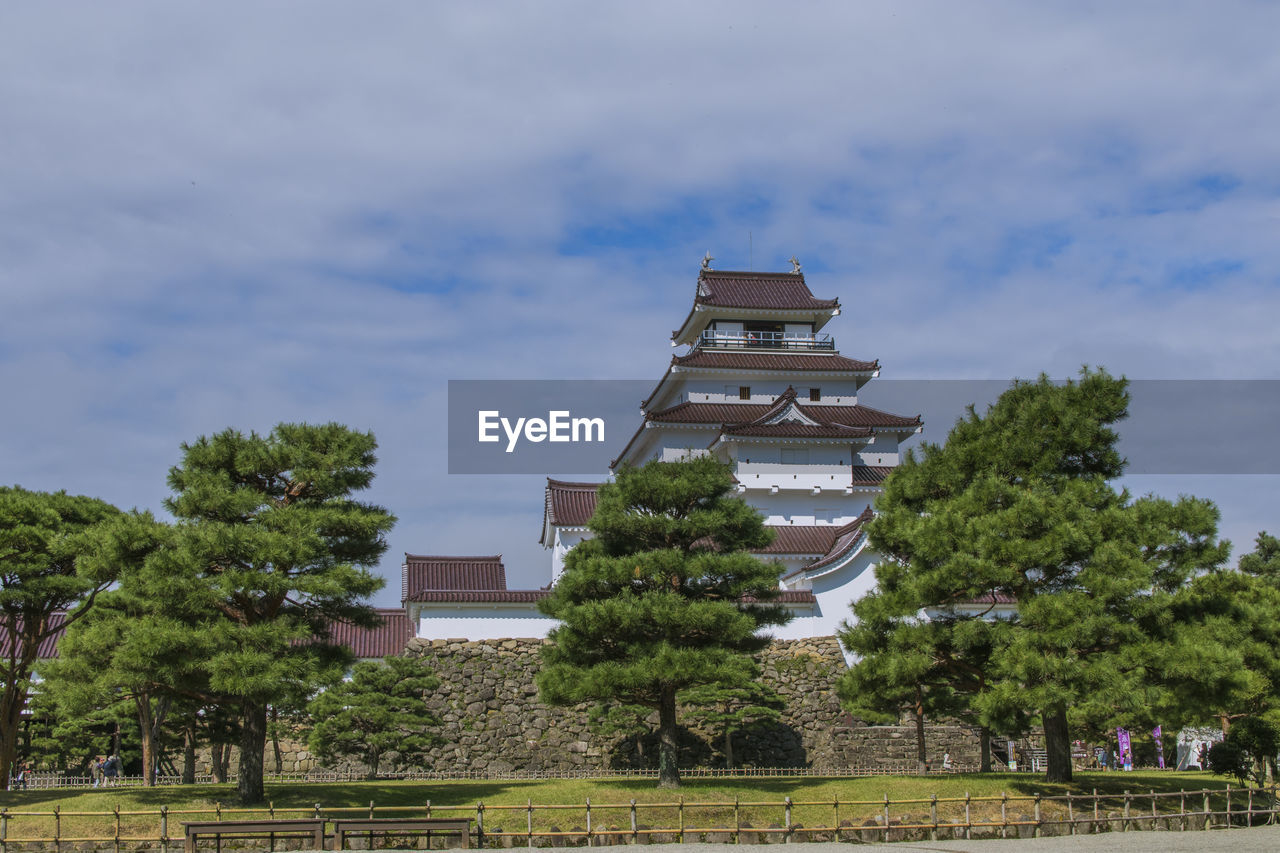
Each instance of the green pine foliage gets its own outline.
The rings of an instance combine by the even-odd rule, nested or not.
[[[620,471],[614,482],[601,486],[596,512],[587,525],[595,536],[570,550],[557,585],[539,607],[562,624],[551,631],[538,680],[541,696],[552,704],[611,701],[659,710],[659,786],[678,787],[676,706],[678,692],[702,684],[748,684],[758,675],[750,655],[770,642],[762,629],[787,623],[791,614],[773,601],[778,593],[778,569],[753,557],[746,549],[766,546],[772,537],[758,512],[730,493],[734,485],[728,467],[711,457],[700,457],[680,462],[653,462]]]
[[[210,650],[204,634],[170,613],[168,601],[140,582],[148,577],[143,565],[166,540],[170,529],[147,514],[131,513],[114,520],[104,528],[104,540],[111,549],[120,576],[116,587],[101,594],[92,612],[70,627],[59,643],[59,657],[40,664],[41,690],[63,718],[83,718],[123,702],[136,717],[140,733],[142,774],[146,785],[154,784],[163,727],[175,699],[203,685],[198,666]]]
[[[785,707],[785,701],[770,687],[758,680],[742,684],[707,684],[690,688],[679,695],[678,702],[687,707],[687,716],[703,727],[720,733],[726,768],[732,769],[735,765],[733,743],[735,734],[748,734],[781,719],[781,712]]]
[[[1125,469],[1113,427],[1127,415],[1127,382],[1087,368],[1075,382],[1017,381],[981,416],[971,407],[941,445],[926,443],[889,476],[869,530],[870,543],[886,557],[876,569],[890,630],[916,620],[922,611],[955,620],[957,626],[994,594],[1016,601],[1016,615],[1001,622],[989,648],[981,641],[972,656],[959,647],[959,659],[983,673],[981,688],[965,700],[982,721],[996,730],[1014,731],[1028,712],[1038,714],[1044,729],[1050,782],[1071,780],[1069,710],[1096,716],[1104,706],[1113,715],[1144,713],[1154,691],[1168,698],[1161,656],[1172,634],[1174,607],[1194,577],[1220,568],[1229,546],[1216,540],[1217,510],[1211,503],[1185,497],[1173,502],[1151,496],[1135,499],[1111,483]],[[887,688],[900,694],[916,678],[933,677],[942,661],[908,661]]]
[[[119,515],[119,510],[103,501],[89,497],[31,491],[16,486],[0,488],[0,632],[8,640],[0,660],[0,791],[7,788],[18,748],[18,735],[40,644],[61,627],[51,620],[56,612],[66,611],[66,624],[72,624],[89,612],[95,598],[114,581],[116,568],[100,532],[100,524]]]
[[[338,681],[350,661],[348,650],[329,642],[328,626],[340,620],[371,627],[378,616],[365,602],[384,582],[371,571],[386,548],[385,537],[396,519],[384,509],[353,498],[373,481],[375,437],[340,425],[280,424],[267,435],[229,430],[183,445],[182,463],[170,470],[169,483],[175,494],[164,503],[177,520],[169,545],[146,562],[147,584],[171,603],[171,615],[199,628],[210,651],[201,665],[207,676],[210,695],[232,700],[240,709],[239,796],[246,803],[263,799],[263,765],[268,705]]]
[[[324,759],[350,759],[365,763],[370,779],[376,779],[382,759],[394,753],[401,765],[421,760],[432,747],[443,741],[433,730],[441,722],[428,706],[428,695],[439,686],[439,681],[419,659],[393,656],[379,662],[356,663],[349,680],[323,691],[308,704],[307,711],[315,722],[308,741],[312,752]]]
[[[1208,755],[1210,768],[1216,774],[1234,776],[1243,785],[1261,788],[1267,785],[1269,778],[1275,779],[1277,775],[1277,755],[1280,751],[1280,732],[1274,724],[1257,717],[1244,717],[1234,722],[1222,741],[1211,747]]]

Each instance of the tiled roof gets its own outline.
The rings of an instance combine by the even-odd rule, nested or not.
[[[764,555],[781,554],[823,555],[828,551],[837,533],[842,528],[832,525],[781,525],[769,527],[776,532],[775,541],[762,549],[758,549],[753,552]]]
[[[1001,604],[1008,605],[1017,604],[1017,598],[1006,593],[996,593],[991,593],[956,602],[961,605],[982,605]]]
[[[805,282],[803,274],[707,270],[700,272],[697,304],[717,307],[790,310],[821,310],[839,307],[838,299],[821,300],[814,297]]]
[[[679,367],[693,368],[750,370],[867,372],[879,370],[879,361],[863,361],[851,359],[837,354],[826,355],[816,354],[798,354],[787,352],[722,352],[698,350],[687,355],[673,357],[672,364]]]
[[[775,404],[733,403],[702,403],[687,401],[646,416],[647,420],[663,423],[683,423],[717,425],[750,423],[764,417]],[[919,416],[911,418],[895,415],[864,406],[818,405],[806,406],[799,404],[800,411],[815,421],[861,427],[884,428],[902,427],[913,428],[922,425]]]
[[[826,567],[840,561],[852,551],[864,535],[864,525],[875,517],[873,511],[868,506],[859,517],[838,529],[832,545],[824,556],[803,568],[801,572],[807,572]]]
[[[57,657],[57,644],[65,632],[66,613],[56,612],[50,615],[47,627],[48,633],[41,641],[37,650],[37,659],[49,659]],[[0,624],[0,656],[7,657],[12,647],[12,637],[7,624]],[[16,628],[20,632],[23,628],[20,620]]]
[[[770,600],[770,603],[791,604],[816,604],[816,598],[811,590],[781,590],[776,597]],[[754,602],[755,598],[745,597],[741,601],[748,602]]]
[[[584,526],[594,513],[596,504],[596,492],[601,483],[565,482],[548,478],[546,490],[546,510],[549,523],[561,526]]]
[[[894,468],[890,466],[852,466],[852,472],[851,485],[855,487],[880,485]]]
[[[810,438],[864,438],[871,435],[871,429],[867,427],[856,427],[834,424],[809,425],[792,421],[775,424],[726,425],[722,434],[745,437]]]
[[[421,592],[412,599],[415,603],[534,603],[550,595],[550,590],[481,590],[471,591],[457,590],[451,591],[439,590]]]
[[[506,590],[505,569],[501,561],[501,555],[491,556],[430,556],[406,554],[402,583],[402,601],[419,601],[421,594],[427,591],[452,590]]]
[[[333,643],[346,646],[359,658],[379,658],[400,653],[404,650],[408,640],[414,636],[414,627],[402,608],[376,610],[383,621],[379,627],[365,628],[342,622],[335,622],[330,624],[330,638]],[[66,631],[62,627],[65,621],[65,613],[54,613],[50,622],[59,629],[41,643],[38,653],[39,660],[57,658],[57,645]],[[9,633],[0,629],[0,654],[7,654]]]
[[[398,655],[403,652],[409,639],[415,636],[414,626],[403,609],[377,609],[383,623],[376,628],[365,628],[342,622],[335,622],[330,625],[330,638],[333,643],[350,648],[357,658],[367,659]]]

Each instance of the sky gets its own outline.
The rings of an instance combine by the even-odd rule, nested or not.
[[[797,255],[814,294],[845,306],[829,329],[843,355],[880,360],[884,379],[980,379],[1073,374],[1086,363],[1137,379],[1280,379],[1280,108],[1280,6],[1258,3],[544,2],[533,3],[132,3],[4,4],[0,24],[0,482],[86,494],[163,514],[167,469],[179,461],[181,443],[231,427],[264,432],[280,421],[340,422],[375,433],[381,447],[371,499],[399,516],[380,570],[389,581],[376,604],[398,606],[402,553],[505,554],[511,587],[546,584],[551,560],[539,546],[544,480],[539,476],[447,475],[445,404],[449,379],[657,379],[672,355],[668,337],[690,308],[700,259],[709,250],[718,269],[787,270]],[[1209,496],[1223,508],[1222,532],[1245,552],[1259,529],[1279,530],[1280,476],[1130,476],[1133,491]],[[1206,418],[1205,451],[1233,439],[1233,424]],[[926,437],[941,441],[949,424],[929,424]]]

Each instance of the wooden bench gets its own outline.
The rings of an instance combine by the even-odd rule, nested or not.
[[[345,840],[347,835],[364,833],[400,833],[407,834],[430,833],[440,831],[460,833],[461,847],[465,848],[469,847],[472,818],[396,818],[358,819],[336,818],[332,820],[334,828],[334,838],[333,849],[337,851],[345,849]]]
[[[185,853],[196,853],[196,843],[199,836],[213,836],[216,840],[216,849],[220,851],[222,838],[244,838],[268,836],[271,851],[275,849],[274,844],[276,836],[309,840],[311,849],[323,850],[325,846],[325,820],[321,818],[305,818],[300,819],[239,820],[184,822],[185,838]]]

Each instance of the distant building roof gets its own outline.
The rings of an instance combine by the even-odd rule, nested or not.
[[[343,622],[330,622],[330,643],[348,647],[357,658],[380,658],[390,655],[397,655],[404,651],[408,640],[415,635],[414,626],[402,608],[380,608],[375,611],[382,620],[381,624],[372,628],[366,628]],[[57,645],[64,634],[65,614],[60,612],[52,615],[50,624],[57,629],[40,644],[38,658],[44,660],[58,657]],[[7,654],[10,640],[9,633],[0,628],[0,654]]]
[[[459,556],[417,555],[406,553],[402,581],[402,601],[422,601],[418,596],[428,591],[455,590],[506,590],[505,568],[500,555],[488,556]]]
[[[824,300],[815,298],[807,286],[802,273],[789,273],[704,270],[700,273],[696,303],[709,306],[754,309],[801,310],[821,310],[839,307],[837,299]]]
[[[57,657],[57,643],[65,632],[66,614],[62,612],[53,612],[50,616],[45,629],[47,633],[39,643],[37,651],[37,659],[51,659]],[[0,657],[8,657],[13,647],[14,638],[7,625],[0,622]],[[23,630],[23,624],[20,619],[15,627],[20,634]]]
[[[342,622],[335,622],[330,624],[330,639],[334,644],[347,646],[357,658],[367,659],[398,655],[405,650],[408,640],[415,636],[414,626],[402,608],[381,608],[376,611],[382,620],[381,625],[373,628],[365,628]]]

